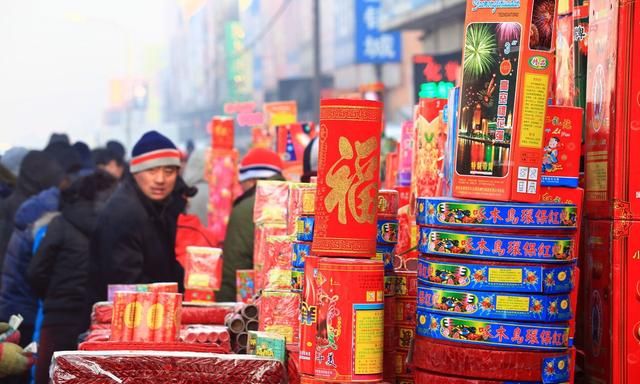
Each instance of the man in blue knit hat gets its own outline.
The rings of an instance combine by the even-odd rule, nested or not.
[[[130,174],[127,174],[98,219],[97,226],[91,241],[91,253],[90,268],[91,292],[90,303],[106,299],[108,284],[139,284],[157,282],[177,282],[182,286],[184,272],[176,260],[174,249],[178,216],[186,207],[187,197],[193,195],[194,191],[189,189],[179,176],[180,152],[170,140],[156,131],[151,131],[144,134],[133,148],[130,163]]]

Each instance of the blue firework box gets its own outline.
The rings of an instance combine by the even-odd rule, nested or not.
[[[293,252],[292,253],[292,268],[304,268],[305,262],[306,257],[310,255],[311,249],[311,244],[303,242],[294,242],[292,245]]]
[[[487,261],[473,261],[426,257],[422,256],[418,263],[418,281],[423,285],[445,289],[502,292],[552,294],[570,293],[574,285],[574,263],[559,265],[545,265],[502,263]]]
[[[313,233],[315,220],[315,216],[300,216],[296,223],[296,237],[298,241],[304,241],[309,242],[313,241]]]
[[[499,202],[464,200],[449,198],[433,198],[419,197],[416,202],[416,217],[418,225],[427,226],[489,230],[499,228],[517,230],[565,230],[569,232],[577,230],[577,206],[570,204],[548,203],[535,204],[510,202]]]
[[[572,237],[544,237],[532,235],[504,235],[495,233],[479,232],[472,233],[446,229],[425,227],[420,227],[418,249],[420,253],[451,257],[490,260],[518,261],[546,263],[566,263],[576,259],[575,245]]]
[[[377,222],[377,243],[380,244],[394,245],[397,244],[398,238],[398,220],[386,219],[379,219]]]
[[[385,244],[376,244],[376,255],[375,260],[384,261],[384,268],[385,272],[394,272],[393,260],[395,251],[395,245]]]
[[[541,295],[533,294],[529,295],[474,291],[470,290],[452,290],[421,286],[418,289],[418,306],[443,315],[451,314],[456,316],[473,317],[485,319],[495,319],[511,321],[558,322],[564,322],[573,319],[569,294],[551,295]]]
[[[291,288],[292,292],[298,292],[298,293],[302,292],[304,285],[304,269],[302,268],[292,268],[291,273]]]
[[[503,347],[526,349],[563,351],[570,347],[569,329],[568,325],[525,323],[510,322],[500,320],[471,318],[455,315],[443,315],[421,307],[417,307],[417,326],[416,333],[420,336],[464,344],[472,344],[484,346]]]

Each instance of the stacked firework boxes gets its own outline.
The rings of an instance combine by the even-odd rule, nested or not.
[[[418,222],[421,226],[419,245],[421,256],[418,270],[417,335],[413,362],[418,369],[441,375],[451,374],[472,379],[528,381],[550,383],[570,382],[573,363],[572,337],[575,327],[573,321],[577,293],[574,289],[576,249],[577,209],[575,205],[507,203],[456,200],[444,198],[418,198]],[[461,359],[467,363],[457,368],[453,363]]]
[[[620,384],[637,382],[640,372],[640,312],[638,302],[640,272],[638,240],[640,236],[640,176],[639,172],[640,152],[637,147],[640,142],[640,59],[638,52],[640,48],[640,3],[635,1],[590,0],[589,7],[587,82],[585,164],[586,189],[585,202],[586,223],[584,277],[585,306],[582,316],[585,321],[585,368],[589,382]]]
[[[318,180],[313,223],[313,241],[311,245],[311,256],[307,256],[304,263],[304,281],[300,328],[300,370],[302,383],[344,382],[378,382],[383,380],[384,313],[384,261],[375,259],[377,231],[380,145],[382,122],[382,103],[358,100],[322,100],[320,109],[319,156]],[[380,236],[387,242],[392,242],[392,232]],[[391,228],[395,224],[392,218],[390,225],[383,226]],[[307,223],[312,219],[304,218],[300,222]]]

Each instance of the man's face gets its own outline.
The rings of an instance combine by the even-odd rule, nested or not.
[[[167,198],[172,192],[174,188],[178,174],[178,167],[162,166],[164,167],[157,167],[136,173],[134,177],[141,191],[150,199],[154,201],[161,201]]]
[[[122,177],[124,171],[124,167],[118,164],[116,160],[111,160],[110,162],[105,165],[99,165],[98,167],[112,175],[112,176],[118,180]]]

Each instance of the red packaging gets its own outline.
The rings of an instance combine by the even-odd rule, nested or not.
[[[315,209],[315,205],[316,185],[309,183],[290,183],[289,186],[288,212],[287,227],[287,233],[290,235],[296,235],[296,224],[299,217],[305,215],[314,215]]]
[[[252,300],[255,293],[255,273],[253,269],[249,270],[236,270],[236,290],[237,294],[236,301],[246,303]]]
[[[580,188],[552,187],[543,187],[541,191],[541,202],[550,202],[570,204],[576,205],[576,228],[582,229],[582,225],[584,212],[583,208],[584,200],[584,190]],[[575,240],[574,244],[580,246],[580,238],[581,230],[577,230],[573,236]],[[580,254],[576,249],[573,254]]]
[[[396,308],[396,298],[393,296],[387,296],[384,300],[384,322],[385,326],[391,326],[395,324],[395,318],[397,309]]]
[[[255,197],[254,214],[253,218],[255,223],[281,223],[286,224],[287,220],[287,211],[289,195],[289,186],[287,182],[283,181],[263,180],[259,180],[257,184]]]
[[[316,281],[318,289],[318,332],[317,336],[315,376],[324,380],[349,382],[378,381],[382,379],[383,368],[382,364],[384,337],[384,305],[383,282],[384,267],[382,262],[366,260],[319,258]]]
[[[181,309],[181,315],[180,319],[182,324],[224,324],[226,315],[234,312],[236,303],[211,303],[213,304],[192,306],[188,305]]]
[[[378,192],[378,217],[381,218],[396,218],[398,214],[399,204],[399,194],[396,190],[390,189],[383,189]]]
[[[211,143],[211,147],[217,149],[228,149],[230,150],[234,148],[234,118],[223,116],[214,116],[209,123],[208,129],[211,135],[212,142]]]
[[[418,282],[417,271],[396,271],[396,297],[401,298],[415,298],[417,295],[418,286]]]
[[[110,341],[131,341],[132,339],[136,308],[136,292],[129,292],[119,291],[114,294],[114,300],[111,324],[111,332]]]
[[[184,282],[185,288],[194,289],[219,290],[221,285],[222,275],[222,249],[218,248],[188,246],[185,267],[185,273]]]
[[[233,206],[233,202],[236,196],[234,191],[237,186],[238,172],[237,166],[239,154],[236,150],[214,149],[210,151],[206,174],[209,185],[208,223],[204,223],[213,234],[214,238],[223,243],[229,218]]]
[[[582,289],[587,292],[587,303],[583,306],[584,313],[580,314],[585,319],[586,327],[584,334],[585,365],[588,376],[592,382],[615,383],[632,383],[640,374],[640,308],[637,303],[640,292],[640,264],[638,260],[640,256],[640,222],[588,220],[586,224],[585,242],[585,268]]]
[[[286,343],[297,343],[299,339],[300,294],[283,291],[263,291],[259,305],[259,330],[262,331],[275,333],[285,337]]]
[[[287,225],[284,223],[277,223],[275,224],[268,223],[264,224],[256,224],[254,230],[254,243],[253,264],[255,273],[254,274],[254,288],[256,292],[264,288],[266,282],[264,279],[264,270],[267,257],[267,249],[266,251],[267,238],[274,236],[285,236],[287,233]]]
[[[385,383],[389,383],[396,384],[395,361],[394,362],[395,355],[395,351],[390,351],[392,352],[385,353],[384,356],[383,368],[384,368],[383,378]]]
[[[525,351],[510,349],[483,348],[479,347],[469,348],[420,336],[416,336],[414,353],[412,362],[416,368],[454,376],[478,379],[498,380],[522,382],[560,382],[548,379],[552,372],[563,379],[569,376],[570,366],[569,360],[572,354],[571,350],[560,352],[534,351]],[[552,371],[545,371],[549,368],[547,363],[552,361],[556,362],[550,367]]]
[[[312,247],[313,254],[328,256],[343,256],[369,258],[375,253],[376,243],[377,196],[379,187],[379,174],[380,140],[382,124],[382,103],[362,100],[334,100],[321,100],[318,176],[314,241]]]
[[[265,255],[263,269],[259,272],[261,275],[260,279],[264,284],[263,288],[269,290],[290,289],[291,285],[291,261],[293,257],[292,243],[290,236],[267,236],[264,248]]]
[[[399,325],[416,325],[417,321],[416,316],[417,302],[416,298],[396,298],[396,312],[395,323]]]
[[[212,290],[200,289],[185,289],[184,298],[184,302],[210,303],[215,302],[215,294]]]
[[[397,151],[391,152],[387,154],[385,161],[385,178],[383,184],[384,188],[391,189],[395,185],[397,181],[399,160],[399,155]]]
[[[398,243],[396,249],[398,254],[404,259],[402,256],[406,254],[411,249],[417,247],[418,243],[418,228],[415,216],[411,216],[409,213],[409,206],[404,206],[399,209],[398,220]]]
[[[640,138],[640,78],[636,75],[640,69],[640,38],[639,33],[640,5],[635,1],[601,0],[590,0],[589,38],[589,57],[587,71],[586,139],[585,143],[586,211],[587,217],[595,219],[640,219],[640,170],[637,166],[640,162],[640,151],[636,148]]]
[[[415,337],[415,326],[411,325],[397,325],[395,331],[396,341],[395,345],[398,350],[402,350],[409,351]]]
[[[557,33],[556,38],[556,63],[554,81],[554,89],[553,96],[555,101],[554,105],[569,106],[574,106],[576,102],[575,68],[574,47],[574,23],[573,4],[570,0],[558,1],[558,16],[556,22]]]
[[[414,373],[410,373],[410,374],[401,375],[396,378],[396,384],[408,384],[421,383],[423,382],[417,381],[416,381]],[[437,383],[440,384],[442,383]]]
[[[496,8],[496,2],[467,2],[465,29],[465,45],[455,166],[453,177],[453,197],[505,201],[539,202],[540,196],[540,172],[542,160],[544,117],[555,66],[554,58],[556,2],[551,0],[524,0]],[[479,49],[485,49],[485,54],[478,56]]]
[[[179,288],[178,287],[178,283],[174,282],[166,282],[164,283],[153,283],[148,285],[148,290],[149,292],[158,293],[178,293]]]
[[[179,336],[179,331],[181,326],[182,298],[182,294],[176,293],[159,293],[157,296],[157,303],[155,307],[155,320],[156,328],[154,338],[154,342],[172,342],[177,340]]]
[[[414,141],[414,123],[411,119],[403,122],[401,130],[401,140],[399,144],[399,161],[397,183],[404,186],[409,186],[411,182],[411,174],[413,161]]]
[[[399,205],[398,203],[399,208],[402,207],[409,205],[410,199],[411,189],[410,191],[410,186],[403,186],[397,185],[392,189],[394,189],[398,192],[399,196]]]
[[[135,342],[152,342],[154,339],[156,327],[156,302],[157,294],[152,292],[138,292],[136,298],[136,309],[132,339]]]
[[[541,186],[560,186],[577,188],[580,169],[583,112],[583,108],[553,106],[548,106],[545,120]]]
[[[397,350],[394,355],[395,369],[395,374],[399,376],[404,375],[411,373],[409,367],[408,368],[407,363],[408,351],[403,351]],[[398,381],[401,378],[397,378]]]
[[[305,261],[304,272],[304,284],[300,314],[300,373],[307,375],[315,375],[315,370],[317,323],[317,282],[317,271],[318,257],[312,256],[307,256]]]
[[[395,351],[397,342],[397,332],[396,326],[392,325],[386,325],[385,323],[384,330],[384,346],[383,346],[385,354]]]
[[[447,105],[447,99],[427,98],[420,98],[415,122],[413,162],[411,182],[411,191],[410,204],[411,214],[415,215],[415,202],[417,197],[430,196],[439,196],[444,162],[444,152],[447,140],[447,126],[443,119],[442,109]]]

